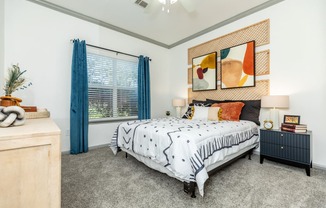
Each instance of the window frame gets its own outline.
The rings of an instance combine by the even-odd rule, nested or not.
[[[119,89],[123,89],[125,87],[118,87],[116,82],[117,78],[117,64],[119,60],[125,61],[134,62],[136,67],[137,67],[138,63],[137,61],[133,61],[130,59],[117,58],[109,55],[105,53],[102,53],[98,51],[94,52],[96,51],[90,50],[92,51],[87,51],[87,57],[89,53],[102,56],[105,56],[114,60],[113,63],[113,68],[112,73],[113,73],[112,77],[113,81],[113,85],[111,86],[98,85],[94,84],[93,85],[88,83],[88,94],[90,88],[98,88],[111,89],[112,91],[112,101],[113,117],[97,118],[91,118],[89,117],[88,121],[90,124],[101,123],[118,122],[123,121],[138,120],[138,108],[137,111],[137,115],[133,116],[117,116],[118,112],[118,108],[117,106],[119,101],[118,98],[118,91]],[[130,87],[130,88],[126,87],[126,90],[131,89],[129,90],[136,89],[137,94],[138,92],[137,88],[134,88]],[[90,99],[88,96],[88,104]],[[138,100],[138,93],[137,95],[137,102]],[[137,76],[137,81],[138,79],[138,75]],[[138,74],[138,70],[137,73]]]

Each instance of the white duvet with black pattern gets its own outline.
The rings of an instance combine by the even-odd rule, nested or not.
[[[258,131],[258,126],[254,123],[250,121],[241,121],[237,122],[231,121],[223,121],[219,122],[207,121],[197,121],[185,119],[172,118],[167,118],[125,122],[119,125],[112,139],[111,148],[115,155],[118,147],[123,147],[128,150],[145,157],[157,163],[171,171],[179,180],[188,182],[192,181],[196,182],[200,193],[203,197],[204,191],[204,182],[209,178],[205,167],[216,162],[223,160],[225,156],[235,153],[249,145],[255,144],[259,142]]]

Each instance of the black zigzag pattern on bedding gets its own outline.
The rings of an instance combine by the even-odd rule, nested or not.
[[[115,131],[113,136],[112,137],[110,147],[117,147],[118,149],[119,145],[118,147],[119,133],[119,129],[122,128],[126,136],[127,135],[128,135],[132,129],[132,128],[127,129],[119,124]],[[127,138],[123,136],[122,135],[123,140],[128,144],[130,143],[131,137]],[[129,126],[137,122],[138,121],[129,121],[131,122],[126,122],[128,126]]]
[[[182,131],[181,129],[186,127],[179,127],[181,128],[177,128],[179,129],[171,132],[167,132],[167,134],[170,140],[170,143],[168,147],[163,150],[163,154],[165,155],[167,163],[166,164],[164,167],[166,167],[170,165],[171,165],[170,162],[169,157],[168,159],[168,154],[165,152],[169,151],[167,150],[170,149],[173,143],[172,134],[177,132],[181,132]]]
[[[190,174],[189,176],[189,180],[192,181],[196,181],[196,175],[204,168],[204,164],[202,160],[199,155],[200,154],[195,154],[194,156],[189,158],[190,162],[191,162],[191,166],[194,172],[194,174]],[[172,138],[172,134],[177,133],[175,132],[180,132],[183,130],[181,129],[190,128],[194,128],[190,125],[186,126],[188,127],[182,127],[178,128],[178,130],[170,132],[167,133],[168,136],[170,140],[170,145],[166,148],[163,150],[163,154],[165,155],[167,163],[164,167],[171,165],[170,162],[168,155],[166,152],[170,149],[173,144],[173,140],[177,138]]]
[[[180,128],[179,127],[177,131],[169,132],[167,134],[170,140],[170,143],[168,147],[163,150],[163,155],[164,153],[167,163],[163,166],[165,167],[169,166],[170,164],[171,166],[170,161],[168,157],[168,154],[166,153],[171,146],[172,146],[173,142],[171,135],[173,133],[177,132],[181,132]]]
[[[108,145],[111,147],[118,147],[118,142],[117,144],[118,136],[118,130],[120,126],[120,124],[116,129],[113,136],[112,135],[111,143]]]
[[[112,138],[111,145],[111,146],[115,147],[119,147],[118,142],[119,138],[124,140],[124,142],[122,146],[128,150],[130,150],[130,148],[134,153],[134,139],[136,131],[139,126],[148,124],[151,122],[149,121],[136,120],[134,121],[130,121],[125,123],[129,128],[119,125],[116,130]],[[121,129],[123,130],[122,134],[123,135],[119,137],[119,130]],[[137,125],[134,127],[129,127],[133,125]],[[129,145],[131,141],[131,148]],[[139,123],[138,124],[138,125],[135,124]]]
[[[226,148],[231,148],[247,141],[251,139],[255,136],[258,136],[258,132],[257,128],[256,128],[246,131],[221,137],[216,138],[215,137],[213,141],[199,147],[199,151],[198,153],[202,159],[204,161],[214,154],[216,152]]]
[[[134,140],[137,128],[141,126],[142,125],[146,125],[151,123],[153,121],[138,121],[141,123],[139,124],[135,127],[134,127],[133,131],[132,142],[132,151],[135,152],[135,147],[134,144],[135,146]],[[128,124],[129,126],[129,123]]]
[[[191,165],[194,171],[194,175],[189,175],[191,176],[190,179],[194,181],[195,181],[195,178],[198,173],[204,168],[204,164],[201,159],[199,154],[195,154],[193,158],[192,156],[190,159]]]
[[[163,154],[165,155],[167,163],[166,164],[164,167],[166,167],[170,165],[170,161],[168,157],[168,154],[165,152],[169,151],[167,150],[170,149],[173,144],[173,140],[172,135],[173,134],[177,132],[182,132],[182,129],[187,128],[193,128],[193,127],[189,125],[186,127],[179,127],[178,130],[173,131],[171,132],[167,132],[167,134],[170,140],[170,143],[168,147],[163,150]],[[178,138],[181,136],[176,137]],[[175,137],[174,139],[176,139]]]
[[[122,137],[126,144],[129,144],[132,137],[130,136],[126,138],[127,137],[122,136]],[[132,129],[130,127],[128,130],[124,127],[121,128],[124,130],[124,131],[126,135],[128,135]]]

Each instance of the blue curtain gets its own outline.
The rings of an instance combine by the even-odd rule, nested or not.
[[[79,41],[78,39],[74,41],[71,74],[71,88],[70,123],[70,141],[71,147],[70,154],[76,154],[86,152],[88,151],[88,85],[87,66],[87,62],[86,45],[85,41]]]
[[[151,115],[150,96],[150,81],[149,62],[149,58],[141,55],[140,57],[139,55],[138,72],[138,119],[142,120],[145,119],[150,119]]]

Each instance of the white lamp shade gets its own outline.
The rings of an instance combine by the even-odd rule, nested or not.
[[[289,96],[285,95],[271,95],[269,96],[262,96],[261,103],[261,107],[264,108],[288,108],[289,106]]]
[[[177,98],[175,99],[173,99],[173,106],[176,107],[180,107],[185,106],[185,102],[186,104],[185,99]]]

